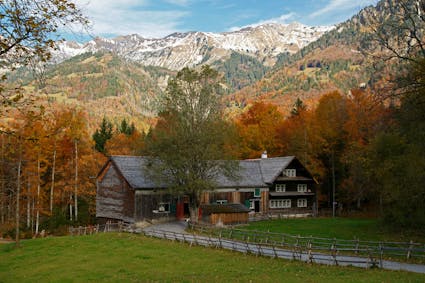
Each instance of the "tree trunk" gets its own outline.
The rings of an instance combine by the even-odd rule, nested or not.
[[[4,137],[5,136],[1,135],[2,142],[1,149],[1,157],[0,174],[1,182],[0,201],[0,223],[2,223],[2,225],[5,221],[5,196],[6,198],[5,189],[5,179],[6,177],[4,171],[5,164],[4,155]]]
[[[200,194],[197,192],[192,192],[190,199],[189,211],[190,215],[190,221],[193,223],[198,223],[199,219],[199,214],[200,198]]]
[[[190,206],[190,221],[193,223],[198,223],[199,217],[199,206],[198,208],[195,204],[194,206]]]
[[[73,211],[72,200],[73,202],[72,197],[72,193],[70,193],[69,200],[69,209],[70,221],[73,221]]]
[[[19,142],[19,153],[17,181],[16,198],[15,224],[16,226],[15,229],[15,246],[18,247],[20,246],[20,226],[19,228],[20,222],[20,197],[21,181],[21,177],[22,157],[22,144],[20,139]]]
[[[30,228],[30,218],[31,206],[30,197],[30,193],[31,185],[30,180],[28,177],[27,190],[27,194],[26,198],[27,202],[27,217],[26,222],[27,228]]]
[[[39,224],[40,206],[40,159],[38,155],[37,162],[37,189],[36,208],[36,217],[35,232],[36,236],[39,232]]]
[[[50,209],[51,217],[53,214],[53,207],[54,193],[55,177],[55,173],[56,155],[56,138],[55,136],[54,147],[53,157],[52,168],[51,182],[50,197]]]
[[[336,204],[335,197],[335,164],[334,155],[334,151],[332,150],[331,158],[332,174],[332,209],[333,217],[335,217]]]
[[[74,194],[74,207],[75,217],[75,221],[78,221],[78,143],[76,139],[75,140],[74,142],[75,146],[75,175]]]

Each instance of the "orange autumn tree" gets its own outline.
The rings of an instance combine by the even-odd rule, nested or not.
[[[344,128],[347,135],[347,140],[342,157],[342,161],[346,165],[347,177],[341,182],[341,187],[345,194],[343,195],[345,203],[354,203],[357,209],[361,209],[362,202],[373,197],[375,187],[370,179],[369,158],[367,154],[370,143],[381,129],[386,125],[385,121],[386,111],[382,103],[377,103],[371,94],[362,90],[352,90],[351,95],[347,100],[347,112],[348,118],[344,125]]]
[[[134,124],[129,125],[126,119],[123,119],[120,124],[117,128],[116,133],[113,134],[111,138],[106,141],[105,146],[105,152],[109,155],[136,155],[143,151],[144,143],[144,139],[145,137],[143,132],[141,133],[135,128]]]
[[[282,152],[282,143],[277,134],[277,130],[283,121],[283,114],[278,110],[277,106],[261,102],[255,102],[250,108],[237,119],[236,124],[237,130],[239,134],[239,154],[240,158],[258,158],[265,149],[270,155],[277,155]]]
[[[323,172],[319,180],[322,184],[321,189],[322,194],[327,195],[328,204],[335,209],[336,205],[332,205],[333,201],[338,201],[338,196],[341,192],[338,188],[344,177],[344,164],[341,163],[341,156],[346,143],[346,134],[344,125],[347,120],[347,112],[346,99],[339,92],[335,91],[326,94],[322,96],[316,109],[315,109],[309,124],[309,138],[311,142],[312,149],[312,153],[315,159],[320,162]]]

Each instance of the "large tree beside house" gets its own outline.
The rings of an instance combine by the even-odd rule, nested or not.
[[[158,183],[164,184],[174,192],[179,192],[189,196],[189,203],[191,221],[197,222],[202,192],[214,189],[216,177],[223,174],[231,177],[236,169],[236,163],[231,161],[233,152],[231,144],[232,127],[225,121],[220,100],[220,90],[221,92],[219,73],[205,65],[199,72],[188,68],[181,70],[174,79],[170,80],[166,92],[161,102],[161,109],[157,126],[147,135],[146,153],[152,160],[148,164],[146,169],[154,180]]]

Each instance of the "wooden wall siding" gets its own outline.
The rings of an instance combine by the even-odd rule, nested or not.
[[[232,203],[241,203],[240,200],[240,193],[236,191],[237,192],[232,192]]]
[[[245,205],[248,200],[249,202],[249,200],[254,198],[254,192],[240,192],[239,199],[240,197],[240,203]]]
[[[122,220],[126,222],[134,222],[134,192],[120,176],[114,166],[110,166],[98,185],[98,189],[96,199],[96,217],[100,217],[114,219]]]
[[[201,198],[201,204],[209,204],[210,202],[210,192],[203,192]]]
[[[239,223],[247,223],[248,221],[248,213],[214,213],[210,215],[210,223],[214,225],[218,223],[228,224]]]
[[[265,213],[269,212],[268,211],[269,203],[269,192],[267,191],[261,191],[260,208],[260,212]]]
[[[160,202],[166,202],[170,203],[170,206],[176,206],[176,201],[171,195],[149,194],[136,194],[135,219],[137,221],[141,221],[145,219],[151,220],[156,219],[160,219],[166,217],[174,217],[176,216],[175,212],[163,213],[154,213],[153,211],[158,209]]]
[[[271,215],[277,215],[281,214],[284,215],[303,214],[310,214],[314,213],[313,209],[310,207],[304,208],[293,207],[289,208],[286,208],[270,209],[269,212]]]

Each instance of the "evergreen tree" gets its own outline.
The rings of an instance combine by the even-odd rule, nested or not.
[[[135,130],[135,127],[133,122],[130,126],[128,123],[126,119],[124,118],[121,122],[120,126],[118,128],[119,133],[122,133],[128,136],[132,135]]]
[[[95,142],[95,149],[100,152],[106,154],[105,145],[108,140],[112,138],[113,130],[112,123],[105,117],[104,117],[100,126],[100,129],[96,129],[95,133],[93,135],[93,139]]]

